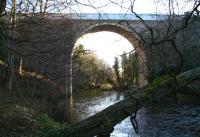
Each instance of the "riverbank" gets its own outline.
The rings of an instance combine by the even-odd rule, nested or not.
[[[200,76],[200,68],[198,68],[193,70],[187,71],[177,76],[177,81],[176,81],[180,88],[177,89],[173,79],[171,77],[167,77],[156,79],[145,88],[135,94],[124,100],[117,103],[113,101],[113,105],[105,109],[100,112],[85,120],[81,121],[77,124],[68,126],[64,124],[59,123],[51,118],[56,118],[55,111],[57,114],[60,110],[56,108],[66,109],[66,107],[62,103],[64,102],[55,102],[64,97],[52,95],[51,94],[59,92],[41,91],[15,90],[10,92],[1,89],[0,100],[0,108],[1,128],[1,132],[4,137],[8,136],[17,136],[21,137],[25,136],[40,137],[45,137],[48,133],[52,133],[51,135],[52,137],[63,136],[69,136],[73,137],[78,134],[82,137],[83,133],[86,135],[90,134],[90,136],[103,134],[106,128],[110,130],[104,133],[107,135],[111,133],[113,129],[113,127],[131,114],[136,112],[139,108],[157,105],[165,103],[173,104],[173,102],[178,103],[177,100],[183,99],[180,95],[184,95],[187,97],[191,96],[191,101],[195,100],[195,105],[198,105],[199,99],[199,82],[197,78]],[[73,103],[74,105],[73,98],[70,103],[72,111],[73,109]],[[174,121],[180,117],[174,117]],[[106,99],[109,103],[111,99]],[[90,106],[94,108],[94,103]],[[83,104],[82,100],[79,104]],[[138,100],[140,104],[138,108],[138,106]],[[87,108],[87,112],[91,112]],[[101,97],[99,101],[103,100]],[[95,97],[94,100],[97,100]],[[85,104],[88,106],[88,103]],[[62,114],[64,114],[62,110]]]
[[[53,105],[49,100],[49,102],[37,96],[30,94],[32,92],[28,91],[22,91],[18,92],[14,91],[10,92],[1,88],[0,91],[0,136],[3,137],[45,137],[50,131],[59,129],[68,126],[65,124],[63,124],[57,121],[53,115],[52,111],[54,106]]]
[[[54,136],[55,135],[74,137],[75,136],[79,136],[81,137],[83,135],[87,136],[104,135],[109,136],[112,131],[113,131],[113,127],[118,123],[125,119],[127,117],[136,112],[143,107],[146,107],[161,103],[161,104],[168,101],[172,102],[167,99],[175,98],[176,101],[177,97],[177,94],[180,94],[189,95],[193,97],[197,96],[197,98],[199,98],[200,90],[199,92],[199,87],[200,67],[194,69],[186,71],[182,73],[181,73],[174,78],[175,77],[166,76],[156,79],[146,87],[137,93],[124,100],[113,105],[94,115],[76,124],[64,129],[59,130],[59,132],[55,132]],[[137,123],[132,120],[133,126],[138,127],[133,123]],[[132,119],[135,119],[135,116],[132,116]],[[195,101],[199,101],[199,99]]]
[[[1,90],[0,99],[0,132],[2,137],[46,137],[50,132],[65,128],[69,125],[65,124],[62,124],[51,117],[46,109],[51,104],[47,102],[45,104],[37,97],[26,95],[22,92],[20,96],[18,93],[12,92],[6,92]],[[175,133],[179,135],[184,135],[184,130],[187,130],[187,135],[194,135],[191,137],[198,137],[199,134],[196,132],[200,131],[197,126],[200,125],[198,118],[200,118],[198,113],[199,111],[198,107],[181,105],[160,105],[156,104],[143,108],[138,112],[137,119],[139,123],[140,135],[145,136],[154,135],[159,134],[168,137],[167,135],[175,135]],[[119,101],[122,99],[118,92],[109,91],[104,93],[96,91],[96,95],[92,91],[87,95],[79,94],[73,98],[74,102],[73,103],[75,108],[71,108],[74,112],[78,112],[80,119],[80,121],[90,116]],[[121,122],[121,124],[116,125],[115,129],[111,135],[113,137],[122,137],[119,135],[131,135],[134,137],[140,137],[133,130],[132,126],[128,117],[126,120]],[[186,121],[190,118],[190,124]],[[162,127],[167,125],[166,130]],[[77,114],[72,113],[73,116]],[[191,125],[192,121],[195,123]],[[192,112],[192,114],[189,113]]]

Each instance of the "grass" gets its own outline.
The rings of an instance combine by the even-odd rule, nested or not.
[[[15,92],[9,92],[5,90],[1,89],[0,90],[0,137],[45,137],[53,130],[57,130],[61,128],[66,127],[66,124],[62,124],[58,122],[57,122],[52,118],[51,118],[45,110],[45,106],[48,104],[43,104],[41,99],[39,99],[29,96],[24,96],[20,95]]]
[[[101,83],[100,88],[102,91],[107,91],[112,90],[113,86],[110,84],[102,84]]]

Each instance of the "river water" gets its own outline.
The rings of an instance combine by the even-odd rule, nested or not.
[[[131,124],[129,117],[124,120],[120,123],[115,126],[113,131],[110,136],[113,137],[200,137],[200,106],[174,105],[155,105],[150,107],[146,107],[139,110],[137,114],[137,119],[139,127],[139,134],[136,134]],[[95,90],[91,91],[87,91],[75,94],[68,99],[68,106],[67,111],[68,109],[67,121],[70,123],[75,123],[89,117],[111,105],[112,105],[119,101],[124,99],[123,94],[115,91],[106,91],[104,92],[100,91]]]

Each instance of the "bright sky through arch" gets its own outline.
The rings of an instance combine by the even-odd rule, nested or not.
[[[100,59],[102,59],[108,64],[112,66],[114,63],[114,59],[115,57],[120,55],[124,53],[122,52],[128,52],[134,49],[133,45],[125,38],[122,36],[116,33],[106,31],[102,31],[102,32],[91,33],[84,35],[78,39],[75,45],[76,46],[80,44],[84,45],[85,49],[87,49],[95,51],[95,52]]]

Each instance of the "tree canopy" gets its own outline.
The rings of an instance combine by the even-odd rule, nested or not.
[[[102,60],[98,58],[94,52],[89,50],[85,50],[83,45],[79,45],[74,49],[73,64],[73,82],[74,88],[80,87],[81,88],[97,87],[101,85],[101,84],[105,84],[107,83],[112,84],[114,77],[112,68]]]

